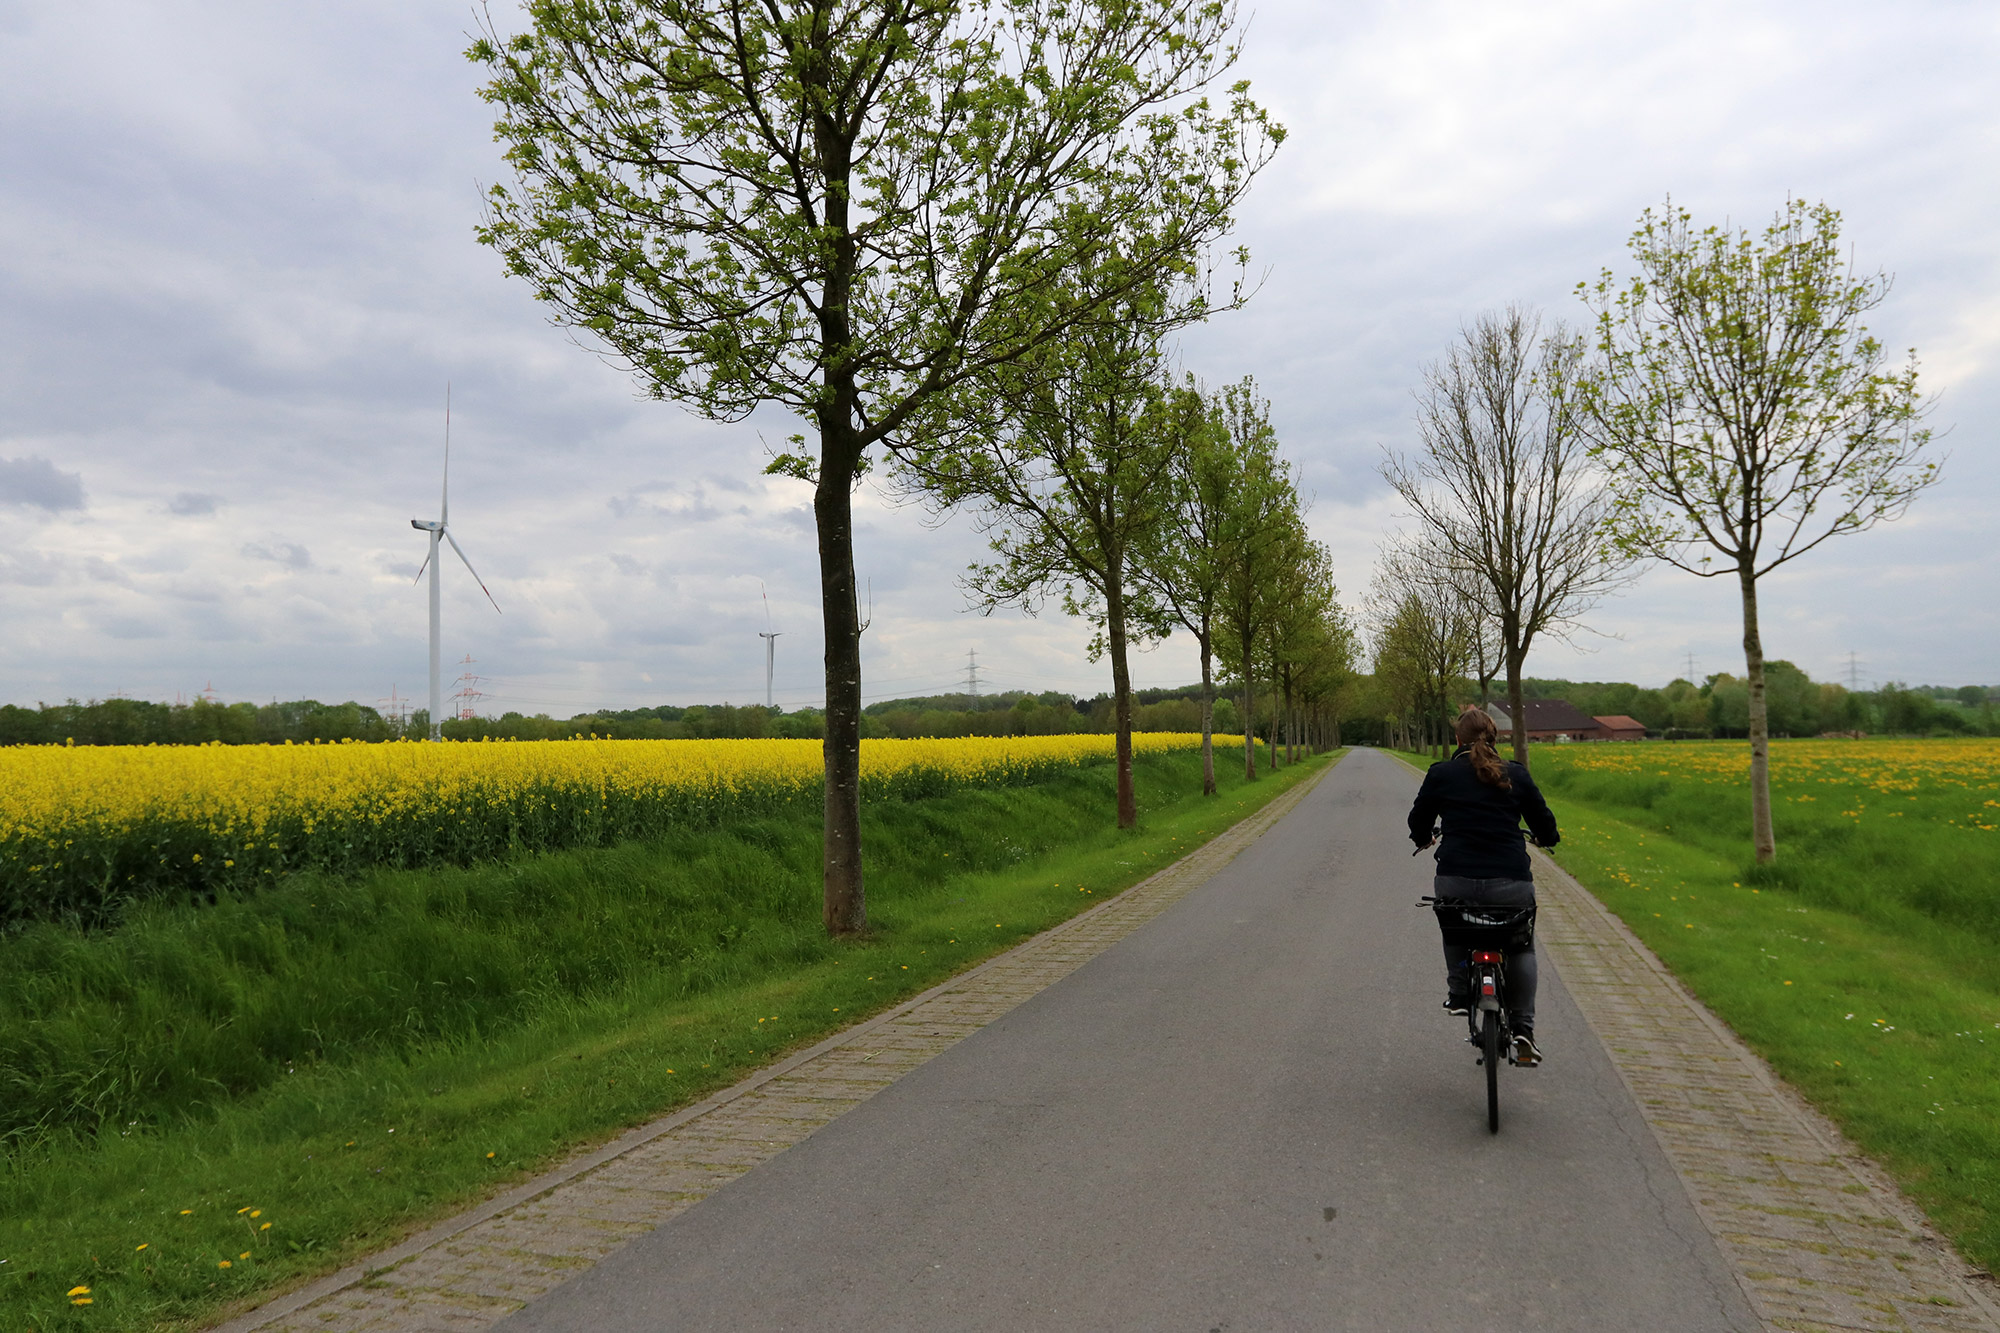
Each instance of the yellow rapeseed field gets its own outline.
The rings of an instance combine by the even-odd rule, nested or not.
[[[822,745],[810,740],[574,740],[510,743],[151,747],[19,747],[0,749],[0,921],[72,911],[91,914],[114,900],[163,887],[214,890],[309,866],[333,871],[471,860],[515,850],[594,845],[818,799]],[[1105,734],[1050,737],[871,740],[862,743],[863,788],[869,798],[913,798],[967,785],[1008,785],[1036,780],[1052,771],[1110,759],[1113,739]],[[1142,734],[1133,739],[1141,752],[1198,747],[1198,735]]]

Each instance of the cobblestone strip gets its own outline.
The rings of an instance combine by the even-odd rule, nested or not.
[[[458,1333],[484,1329],[859,1104],[905,1074],[1076,969],[1199,887],[1298,804],[1329,767],[1158,873],[1090,910],[878,1016],[760,1072],[718,1095],[638,1130],[369,1260],[222,1324],[217,1333]]]
[[[1773,1330],[1907,1330],[1925,1333],[2000,1333],[1994,1279],[1971,1268],[1882,1173],[1686,991],[1627,927],[1576,881],[1540,853],[1538,941],[1618,1069],[1760,1317]]]

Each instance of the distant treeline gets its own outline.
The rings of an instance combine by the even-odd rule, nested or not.
[[[1767,699],[1770,733],[1778,737],[1807,737],[1830,733],[1927,736],[2000,735],[2000,688],[1976,685],[1952,687],[1890,683],[1874,690],[1851,690],[1837,683],[1816,682],[1791,662],[1767,662]],[[1564,699],[1591,716],[1626,715],[1643,723],[1650,733],[1667,739],[1738,738],[1748,735],[1748,685],[1744,679],[1722,672],[1696,683],[1680,678],[1657,690],[1622,682],[1590,682],[1529,678],[1522,682],[1527,699]],[[1342,699],[1342,739],[1349,744],[1385,744],[1396,728],[1392,691],[1370,674],[1352,680]],[[1479,702],[1476,684],[1460,681],[1453,697],[1459,702]],[[1503,691],[1495,687],[1489,701],[1504,707]]]
[[[33,707],[0,706],[0,745],[266,744],[392,740],[426,735],[429,717],[423,709],[401,722],[367,705],[306,700],[268,704],[196,702],[169,704],[119,698]],[[822,712],[720,704],[593,711],[565,719],[509,712],[493,718],[450,719],[442,727],[447,739],[562,739],[581,735],[624,739],[787,738],[820,739],[825,729]],[[1010,693],[986,696],[952,695],[890,700],[867,707],[862,734],[871,737],[1042,735],[1112,731],[1110,696],[1081,700],[1062,692]],[[1135,691],[1136,731],[1199,731],[1198,691],[1190,689]],[[1225,698],[1216,704],[1216,729],[1225,735],[1241,730],[1236,707]]]
[[[368,705],[304,700],[266,705],[213,703],[171,704],[114,699],[33,707],[0,706],[0,744],[266,744],[388,740],[426,735],[428,717],[422,709],[401,724]],[[1829,732],[1914,735],[2000,735],[2000,688],[1885,685],[1865,692],[1813,680],[1791,663],[1775,660],[1766,669],[1772,735],[1809,736]],[[448,720],[443,731],[449,739],[559,739],[582,735],[629,739],[730,738],[822,738],[821,712],[719,704],[594,711],[563,719],[509,712],[498,717]],[[1109,695],[1082,700],[1063,692],[1010,692],[993,695],[946,695],[878,701],[864,711],[863,735],[874,737],[1049,735],[1113,730]],[[1622,682],[1523,681],[1527,697],[1565,699],[1591,715],[1628,714],[1665,737],[1737,737],[1747,733],[1747,683],[1727,673],[1650,690]],[[1190,733],[1201,729],[1198,689],[1135,690],[1135,730]],[[1342,692],[1342,739],[1357,744],[1381,744],[1383,710],[1375,705],[1375,679],[1360,675]],[[1227,683],[1216,703],[1215,730],[1221,737],[1240,736],[1243,723]],[[1268,709],[1260,709],[1260,733],[1268,723]]]
[[[1766,663],[1766,684],[1770,731],[1773,736],[1801,737],[1833,732],[1909,735],[2000,735],[2000,688],[1977,685],[1951,687],[1890,683],[1873,690],[1851,690],[1837,683],[1816,682],[1792,663],[1780,660]],[[1592,716],[1623,714],[1668,737],[1744,737],[1748,730],[1748,682],[1728,672],[1706,677],[1700,685],[1678,679],[1662,689],[1641,689],[1631,684],[1530,679],[1523,682],[1527,698],[1564,698]]]

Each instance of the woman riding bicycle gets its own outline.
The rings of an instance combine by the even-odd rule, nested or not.
[[[1442,820],[1442,845],[1436,855],[1435,893],[1440,897],[1491,905],[1524,906],[1535,902],[1532,871],[1520,823],[1524,818],[1537,845],[1550,848],[1560,841],[1556,821],[1524,765],[1497,756],[1495,723],[1484,711],[1467,708],[1456,721],[1457,750],[1452,757],[1429,767],[1409,815],[1410,836],[1419,849],[1432,845],[1434,825]],[[1531,937],[1520,949],[1508,951],[1510,1026],[1515,1037],[1515,1062],[1532,1066],[1542,1058],[1533,1038],[1537,970]],[[1470,1001],[1468,979],[1470,950],[1444,945],[1448,989],[1443,1008],[1454,1015],[1465,1016]]]

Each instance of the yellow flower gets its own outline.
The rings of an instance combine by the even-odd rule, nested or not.
[[[272,1224],[268,1222],[261,1224],[259,1231],[267,1231],[271,1228]]]
[[[92,1290],[89,1286],[83,1285],[79,1285],[69,1290],[66,1295],[72,1297],[89,1294]]]
[[[232,1261],[226,1259],[224,1260],[218,1261],[218,1267],[222,1269],[228,1269],[232,1267]]]
[[[96,860],[160,845],[187,846],[189,865],[225,879],[280,873],[292,864],[340,863],[350,842],[417,861],[442,857],[440,828],[459,838],[472,811],[492,812],[474,836],[507,840],[524,815],[555,827],[573,819],[596,829],[641,831],[677,817],[693,802],[807,798],[821,776],[821,744],[806,740],[622,741],[578,740],[499,746],[397,744],[316,746],[3,747],[0,756],[0,896],[34,865],[38,892],[46,875],[83,875]],[[1106,734],[1047,737],[868,740],[861,747],[862,780],[872,791],[889,797],[971,784],[1020,781],[1110,759],[1114,739]],[[1200,736],[1145,733],[1133,738],[1141,753],[1198,748]],[[36,852],[68,845],[93,853],[46,858]],[[151,874],[172,879],[173,867],[158,863]]]
[[[140,1243],[135,1247],[135,1251],[143,1251],[148,1248],[148,1243]]]

